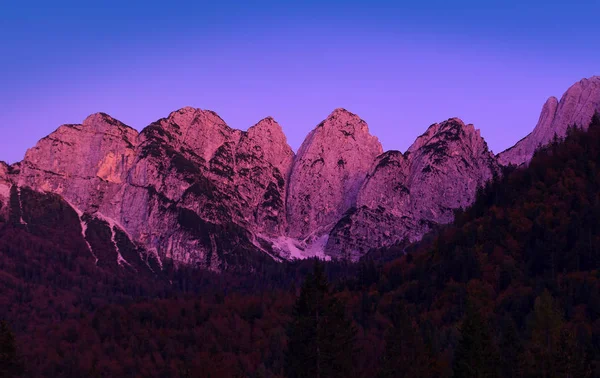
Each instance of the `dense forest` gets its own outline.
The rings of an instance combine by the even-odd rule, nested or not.
[[[40,217],[51,217],[51,226],[31,229],[11,220],[0,220],[0,320],[0,377],[351,377],[600,377],[600,117],[595,116],[588,130],[572,127],[565,138],[538,150],[527,168],[510,167],[480,190],[472,207],[456,213],[455,222],[426,237],[421,243],[372,252],[359,263],[303,261],[283,264],[264,261],[251,271],[213,273],[191,268],[163,267],[162,272],[138,274],[113,267],[96,267],[92,258],[73,243],[69,228],[60,226],[70,215],[62,212],[59,201],[46,198]]]

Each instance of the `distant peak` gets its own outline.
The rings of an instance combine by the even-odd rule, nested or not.
[[[185,106],[173,112],[172,111],[170,115],[172,115],[175,113],[182,114],[193,113],[200,109],[198,109],[190,106]]]
[[[357,117],[357,115],[345,109],[340,107],[333,110],[327,118],[327,119],[341,117],[353,117],[351,118]]]
[[[444,124],[453,124],[457,125],[464,126],[466,125],[463,120],[457,117],[453,117],[441,123]]]
[[[600,76],[593,76],[589,78],[584,78],[574,84],[570,87],[568,89],[564,94],[562,99],[569,97],[575,97],[579,96],[581,92],[588,90],[596,91],[600,86]]]
[[[596,76],[592,76],[589,78],[585,78],[580,81],[581,82],[596,82],[600,83],[600,76],[598,76],[594,75]]]
[[[186,106],[170,113],[167,120],[173,122],[179,126],[187,128],[195,124],[204,124],[229,128],[221,117],[215,111]]]
[[[103,112],[98,112],[90,115],[84,119],[82,125],[87,126],[92,126],[96,127],[101,124],[108,124],[114,126],[125,127],[130,128],[129,126],[107,114]]]
[[[276,120],[273,117],[269,116],[262,119],[254,125],[248,129],[248,132],[257,131],[255,132],[262,131],[267,131],[272,133],[274,132],[278,134],[283,134],[283,130]]]
[[[425,133],[418,137],[413,144],[409,148],[407,152],[412,153],[424,146],[431,143],[439,143],[439,141],[457,141],[462,140],[463,142],[470,143],[473,141],[483,140],[480,134],[480,130],[475,128],[473,124],[467,124],[461,119],[457,117],[452,117],[440,123],[435,123],[430,126]]]
[[[268,116],[260,120],[257,124],[273,124],[273,123],[277,124],[276,120],[271,116]]]
[[[208,115],[212,115],[220,118],[216,112],[212,110],[197,108],[190,106],[186,106],[174,111],[169,114],[169,118],[172,118],[179,115],[192,115],[199,114]]]

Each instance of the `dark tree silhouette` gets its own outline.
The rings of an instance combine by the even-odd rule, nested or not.
[[[17,353],[17,349],[15,343],[15,338],[5,321],[0,321],[0,378],[19,377],[24,371],[23,365]]]
[[[453,369],[453,378],[487,378],[498,377],[499,362],[496,351],[493,344],[487,322],[482,318],[478,309],[471,303],[468,303],[466,313],[460,329],[460,340],[455,353]]]
[[[382,378],[405,378],[409,377],[420,378],[434,377],[435,373],[429,350],[423,340],[421,333],[415,320],[408,315],[403,304],[399,303],[391,316],[392,322],[392,326],[387,332],[385,339],[386,343],[386,347],[382,363],[381,372],[379,376]]]
[[[286,357],[286,372],[289,378],[311,377],[322,378],[352,376],[353,366],[355,329],[352,323],[346,316],[343,304],[329,292],[329,286],[321,263],[316,262],[313,273],[308,275],[305,280],[295,306],[293,319],[288,332],[289,339]]]

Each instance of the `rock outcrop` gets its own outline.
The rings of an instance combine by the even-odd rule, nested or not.
[[[110,263],[125,267],[144,264],[154,271],[166,258],[184,264],[197,264],[217,270],[248,264],[266,255],[277,260],[313,256],[356,259],[372,248],[389,245],[405,239],[417,240],[434,224],[451,221],[452,210],[470,203],[477,186],[491,176],[494,162],[478,132],[454,119],[429,128],[405,154],[395,151],[384,152],[377,138],[370,135],[367,124],[357,116],[343,109],[337,109],[309,134],[295,157],[280,126],[271,118],[265,118],[245,131],[231,129],[213,112],[188,107],[180,109],[144,128],[140,133],[107,115],[100,113],[90,116],[80,125],[63,125],[28,151],[23,161],[13,168],[0,164],[0,181],[4,180],[5,193],[13,186],[61,195],[78,214],[82,232],[90,250],[100,264]],[[85,237],[91,226],[110,240],[125,239],[133,245],[123,255],[118,248],[109,253],[106,245],[97,247]],[[94,250],[105,252],[95,256]]]
[[[512,147],[500,153],[497,158],[502,165],[520,165],[528,162],[537,148],[551,142],[555,134],[559,137],[564,137],[568,127],[575,125],[586,128],[595,112],[600,112],[600,76],[594,76],[588,79],[584,79],[576,83],[568,89],[559,101],[554,97],[550,97],[544,105],[538,122],[533,131]]]
[[[175,111],[139,132],[103,113],[92,114],[81,125],[63,125],[28,151],[23,161],[10,166],[0,162],[0,220],[26,226],[29,206],[22,201],[35,201],[35,194],[20,195],[29,188],[38,193],[60,196],[76,213],[81,235],[97,264],[156,271],[164,261],[204,266],[216,270],[249,267],[265,258],[280,260],[313,256],[356,260],[372,249],[417,240],[436,225],[452,221],[454,210],[472,204],[478,188],[499,172],[500,164],[521,164],[529,160],[537,146],[551,141],[555,134],[562,137],[571,123],[586,126],[595,111],[600,111],[600,76],[574,84],[559,101],[552,97],[546,102],[535,130],[515,146],[496,157],[492,155],[478,130],[456,118],[430,126],[406,152],[390,151],[384,153],[378,139],[370,134],[366,123],[356,115],[342,109],[336,109],[308,135],[295,156],[280,126],[269,116],[245,131],[231,129],[215,112],[188,107]]]
[[[0,160],[0,222],[6,218],[6,214],[8,202],[10,196],[10,192],[11,184],[9,177],[9,166],[4,162]]]
[[[326,250],[332,257],[356,260],[371,249],[400,243],[404,240],[412,242],[418,240],[435,225],[452,222],[454,210],[471,205],[478,187],[484,185],[498,170],[497,163],[480,134],[472,125],[465,125],[461,120],[454,118],[439,124],[434,124],[414,142],[405,154],[395,151],[388,151],[377,158],[358,196],[356,207],[350,210],[337,224],[330,235]]]
[[[356,115],[342,109],[336,109],[308,135],[298,151],[290,178],[287,205],[287,217],[290,236],[301,239],[328,232],[344,213],[355,204],[358,192],[375,157],[382,153],[382,147],[377,138],[370,135],[367,124]]]
[[[48,136],[39,141],[36,146],[28,150],[21,164],[17,184],[61,195],[75,207],[86,212],[100,212],[117,219],[120,207],[119,203],[122,199],[122,189],[130,169],[134,162],[137,131],[105,114],[99,113],[88,116],[81,125],[64,125]]]
[[[285,203],[287,183],[294,155],[279,125],[271,118],[266,118],[245,132],[229,128],[214,112],[189,107],[178,110],[148,126],[140,133],[107,115],[100,113],[90,116],[80,125],[63,125],[28,151],[13,180],[19,187],[30,187],[40,192],[51,192],[61,196],[79,213],[84,229],[91,222],[104,222],[112,233],[118,229],[141,246],[158,262],[168,259],[187,264],[199,264],[215,269],[224,269],[230,261],[242,262],[255,257],[264,249],[254,235],[280,235],[286,228]],[[8,167],[1,166],[0,178],[7,174]]]

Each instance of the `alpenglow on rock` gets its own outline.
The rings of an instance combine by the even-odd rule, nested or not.
[[[492,155],[478,130],[456,118],[429,127],[406,152],[383,151],[378,139],[370,134],[366,123],[357,116],[343,109],[336,109],[310,132],[296,155],[289,146],[281,127],[269,116],[245,131],[232,129],[214,112],[186,106],[151,124],[140,132],[103,113],[92,114],[79,125],[63,125],[28,150],[23,161],[9,166],[0,162],[0,221],[10,220],[26,227],[33,205],[24,202],[41,200],[58,204],[57,195],[74,210],[65,213],[73,224],[73,216],[86,255],[98,265],[119,266],[125,269],[156,271],[166,261],[203,266],[215,270],[239,268],[250,269],[266,259],[283,260],[313,256],[328,258],[357,260],[371,249],[419,239],[436,225],[451,222],[454,210],[471,204],[478,188],[499,171],[498,157]],[[600,78],[595,77],[575,83],[559,101],[551,97],[544,107],[536,129],[514,147],[499,155],[500,164],[527,162],[538,145],[549,142],[555,134],[562,136],[570,123],[585,126],[595,111],[600,110]],[[101,244],[95,236],[105,235]]]
[[[290,179],[287,205],[289,233],[292,237],[304,238],[316,232],[329,231],[347,209],[354,205],[359,189],[374,158],[382,152],[382,147],[377,138],[370,135],[367,124],[356,115],[342,109],[336,109],[307,136],[297,154]]]
[[[405,240],[412,242],[418,240],[436,224],[450,223],[453,218],[453,210],[466,207],[473,202],[477,189],[498,172],[498,164],[480,134],[472,125],[466,125],[459,119],[454,118],[432,126],[403,154],[397,151],[388,151],[377,158],[359,194],[356,206],[341,219],[331,233],[327,246],[327,252],[335,257],[356,260],[372,248],[392,245]]]
[[[564,137],[568,127],[575,125],[586,128],[595,112],[600,112],[600,76],[594,76],[588,79],[584,79],[571,86],[565,93],[559,101],[554,97],[550,97],[544,105],[538,122],[533,131],[512,147],[502,152],[498,156],[499,162],[503,165],[520,165],[530,161],[537,147],[546,145],[551,142],[555,134],[559,137]]]

